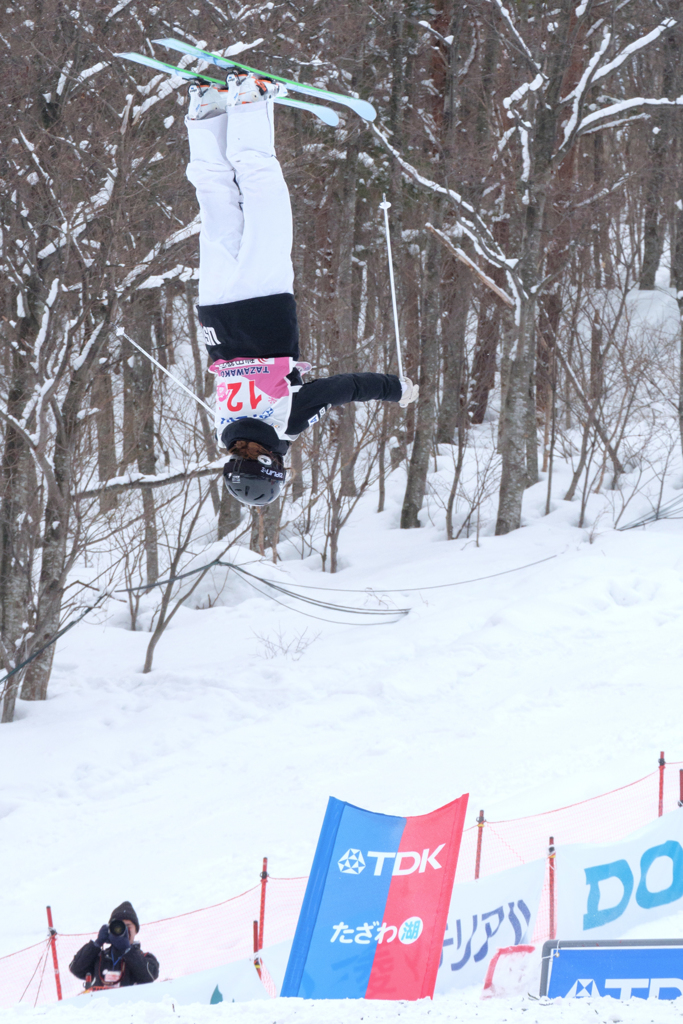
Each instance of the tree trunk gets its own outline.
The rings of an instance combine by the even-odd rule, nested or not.
[[[31,571],[32,551],[35,541],[31,510],[35,511],[36,487],[34,463],[29,447],[19,432],[9,424],[5,427],[5,440],[2,463],[2,500],[0,504],[0,606],[2,640],[7,656],[5,667],[8,671],[21,659],[20,643],[26,629],[31,606]],[[7,402],[8,414],[20,420],[32,388],[32,374],[30,365],[25,353],[31,350],[32,341],[26,335],[11,351],[11,376]],[[3,702],[2,723],[12,722],[21,674],[17,674],[8,681]],[[22,325],[22,334],[33,325],[27,317]]]
[[[117,476],[116,440],[116,427],[114,411],[114,403],[110,370],[105,363],[98,366],[93,378],[92,387],[92,404],[98,410],[96,416],[97,454],[99,478],[102,483]],[[99,498],[100,510],[105,515],[117,506],[117,496],[105,489]]]
[[[672,256],[672,266],[671,270],[672,284],[676,292],[679,311],[680,354],[679,367],[678,418],[682,452],[683,450],[683,177],[679,180],[678,189],[675,240],[675,247]]]
[[[423,291],[424,297],[421,335],[420,390],[417,406],[415,434],[400,522],[401,529],[420,528],[419,515],[425,495],[430,456],[433,450],[436,424],[436,395],[438,383],[438,351],[437,324],[440,304],[439,279],[441,248],[435,236],[429,233],[426,245],[426,269]]]
[[[353,247],[355,242],[359,143],[356,133],[347,142],[347,151],[343,174],[343,182],[340,207],[336,280],[336,303],[337,351],[341,373],[355,371],[356,335],[353,313]],[[338,442],[340,446],[341,492],[343,496],[354,496],[356,492],[354,472],[356,459],[355,444],[355,403],[350,403],[340,411],[339,420]]]
[[[378,513],[384,511],[386,493],[385,486],[385,460],[387,436],[387,418],[386,408],[382,410],[381,419],[381,424],[378,451],[378,470],[379,474],[378,481]]]
[[[666,120],[661,114],[655,118],[659,131],[652,136],[648,166],[648,174],[645,186],[643,238],[643,257],[639,285],[639,290],[654,290],[656,274],[660,264],[664,242],[661,213],[665,163],[665,152],[668,147],[668,133],[663,130]]]
[[[155,412],[154,405],[154,383],[153,364],[136,350],[132,371],[132,391],[135,416],[135,439],[138,470],[147,475],[155,475],[156,459],[154,445]],[[154,497],[152,489],[142,489],[142,496],[146,566],[146,584],[156,583],[159,575],[158,540]],[[147,291],[137,292],[130,306],[136,315],[134,326],[138,343],[146,352],[152,353],[152,334],[151,330],[154,296]]]
[[[277,500],[263,507],[252,509],[252,529],[250,541],[250,550],[264,556],[267,548],[273,548],[273,560],[276,561],[276,548],[281,512],[282,499],[278,498]]]
[[[516,332],[517,338],[516,351],[511,358],[502,416],[504,425],[500,438],[500,449],[502,457],[502,467],[496,535],[505,534],[519,528],[521,521],[522,497],[527,484],[527,442],[530,371],[528,351],[533,342],[533,321],[535,306],[533,299],[524,299],[522,303],[520,324]]]
[[[240,525],[242,512],[242,506],[240,502],[232,496],[225,486],[221,486],[220,497],[220,504],[218,516],[217,533],[218,539],[220,540]]]
[[[536,332],[536,302],[534,308],[531,321],[528,325],[529,333],[527,343],[527,355],[528,364],[526,424],[526,486],[528,487],[539,482],[537,405],[535,357],[537,349]]]
[[[449,283],[450,299],[448,315],[442,319],[443,377],[443,391],[437,426],[436,443],[453,444],[466,392],[466,356],[465,339],[471,292],[471,272],[460,265],[456,265],[451,262],[453,269],[453,280]]]
[[[93,330],[94,337],[83,346],[85,356],[72,371],[68,387],[58,417],[53,459],[54,484],[48,490],[45,510],[41,568],[36,617],[35,646],[40,647],[53,638],[60,626],[64,588],[67,576],[79,550],[79,521],[73,514],[74,459],[77,451],[82,421],[80,415],[87,388],[106,340],[106,329],[99,323]],[[24,700],[46,700],[55,648],[53,643],[27,667],[21,694]],[[71,524],[75,518],[75,530]]]
[[[204,384],[205,374],[199,347],[195,309],[195,294],[189,280],[185,285],[185,293],[187,320],[193,359],[195,381],[194,386],[196,395],[203,400],[205,391]],[[218,458],[218,451],[214,435],[213,426],[210,422],[208,412],[202,407],[197,404],[195,409],[198,413],[203,438],[208,457],[212,462]],[[221,506],[221,499],[216,481],[210,481],[210,493],[214,514],[218,514]]]
[[[63,453],[55,455],[55,468],[60,487],[60,494],[49,494],[46,504],[42,554],[38,620],[35,638],[37,648],[50,640],[59,629],[64,586],[66,581],[67,559],[67,543],[70,525],[68,504],[64,501],[62,488],[70,482],[74,436],[70,429],[66,434],[66,443]],[[56,646],[52,644],[27,667],[21,693],[23,700],[45,700]]]
[[[300,442],[295,442],[290,449],[292,501],[300,501],[303,497],[305,492],[303,474],[302,446]]]
[[[503,310],[501,301],[492,294],[487,288],[481,293],[475,350],[472,363],[472,382],[469,406],[471,423],[476,424],[483,424],[487,409],[490,393],[495,386],[496,360],[498,344],[501,331]],[[509,242],[509,220],[501,220],[494,223],[494,237],[503,249],[507,249]],[[505,271],[486,263],[486,272],[500,288],[505,288]]]
[[[524,288],[520,298],[519,324],[516,328],[503,404],[499,445],[502,457],[502,467],[496,535],[505,534],[521,526],[522,502],[524,489],[539,480],[535,388],[535,357],[536,353],[535,330],[537,293],[541,270],[542,253],[541,242],[547,184],[546,178],[540,173],[537,181],[529,186],[530,201],[526,207],[523,239],[521,245],[520,274]],[[548,148],[554,138],[554,121],[541,119],[539,137]]]

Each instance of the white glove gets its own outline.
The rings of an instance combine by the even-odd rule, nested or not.
[[[413,403],[417,400],[419,393],[419,385],[415,384],[406,376],[402,376],[399,378],[401,385],[402,395],[398,405],[402,408],[406,408],[409,404]]]

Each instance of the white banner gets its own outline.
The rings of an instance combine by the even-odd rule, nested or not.
[[[468,883],[458,883],[453,888],[441,964],[438,971],[435,992],[443,993],[468,986],[483,983],[490,960],[498,948],[531,942],[545,875],[546,863],[544,858]]]
[[[558,936],[559,940],[602,939],[618,938],[635,926],[680,912],[683,906],[683,811],[671,812],[618,843],[606,845],[580,845],[558,846],[556,859],[557,871]]]

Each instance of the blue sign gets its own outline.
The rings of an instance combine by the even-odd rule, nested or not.
[[[635,998],[672,1000],[683,996],[683,939],[677,940],[639,940],[553,941],[544,943],[541,994],[550,997],[585,998],[593,996],[609,996],[619,999]]]
[[[426,815],[402,817],[377,814],[330,797],[305,895],[281,993],[283,997],[324,998],[415,999],[433,996],[467,803],[466,795]]]

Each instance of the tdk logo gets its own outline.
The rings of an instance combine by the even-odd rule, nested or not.
[[[363,871],[366,865],[362,854],[360,850],[350,848],[340,859],[338,863],[341,873],[357,875]]]
[[[441,844],[432,853],[428,848],[421,852],[415,851],[387,852],[383,851],[368,851],[366,857],[375,861],[374,876],[381,876],[386,861],[393,862],[391,874],[395,876],[408,875],[415,872],[424,873],[429,865],[436,870],[443,868],[436,858],[444,848],[446,844]],[[341,873],[356,875],[360,874],[367,866],[361,850],[351,848],[337,861]]]

